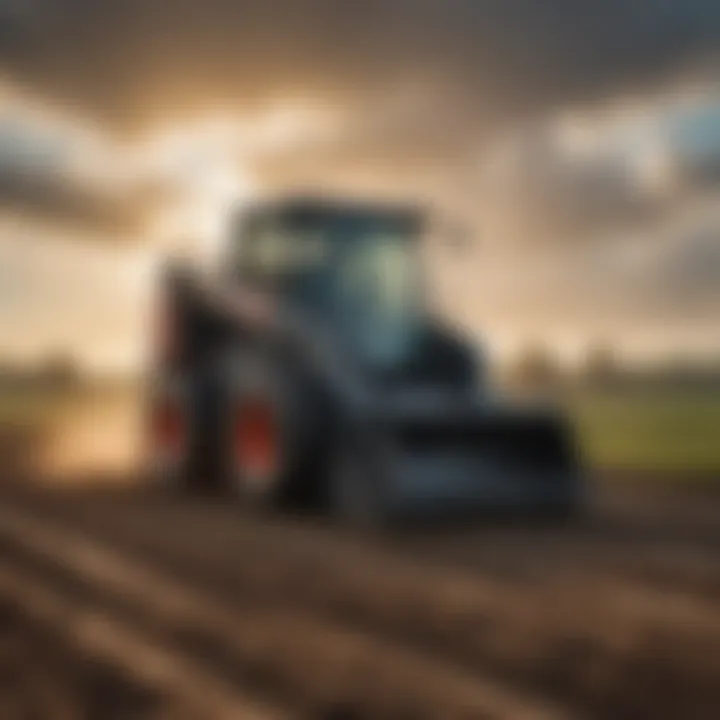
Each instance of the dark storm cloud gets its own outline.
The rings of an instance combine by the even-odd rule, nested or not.
[[[720,189],[720,105],[711,98],[699,98],[690,104],[679,103],[669,110],[658,102],[642,115],[624,113],[602,120],[589,114],[564,121],[556,116],[524,127],[506,137],[506,143],[491,147],[481,168],[480,193],[488,210],[503,215],[511,235],[532,244],[573,244],[637,232],[667,221],[698,200],[716,197]],[[583,128],[583,120],[596,123]]]
[[[573,103],[581,103],[660,85],[675,73],[717,69],[720,58],[720,2],[709,0],[293,0],[0,0],[0,78],[75,113],[95,116],[114,131],[138,131],[208,110],[227,109],[240,115],[273,100],[317,98],[343,109],[341,134],[323,144],[258,161],[258,173],[281,178],[294,168],[311,168],[319,175],[334,176],[348,168],[401,181],[427,174],[429,184],[465,163],[479,140],[505,122]],[[519,195],[536,234],[545,223],[547,235],[569,233],[590,225],[649,212],[618,168],[608,166],[573,172],[551,160],[526,179]],[[102,226],[124,227],[135,222],[137,200],[109,198],[69,180],[61,171],[25,173],[0,166],[0,204]]]
[[[141,203],[133,198],[122,198],[106,196],[96,193],[90,188],[77,185],[66,177],[52,173],[14,172],[8,168],[0,167],[0,214],[59,224],[64,229],[70,231],[74,228],[80,231],[103,235],[136,234],[142,226],[140,220],[142,216]]]
[[[506,117],[660,82],[671,72],[717,62],[720,43],[720,5],[714,0],[367,0],[349,3],[330,0],[32,0],[0,3],[0,66],[12,80],[101,116],[121,127],[132,127],[158,115],[164,120],[208,103],[228,103],[242,109],[272,97],[302,94],[354,102],[358,113],[373,114],[373,100],[398,84],[413,82],[432,87],[439,101],[473,108],[474,131]],[[464,125],[467,118],[462,114],[456,122]]]
[[[690,226],[679,230],[671,242],[658,252],[647,253],[639,259],[626,281],[625,306],[639,306],[666,318],[679,317],[700,319],[700,317],[717,318],[720,311],[720,252],[719,215],[716,207],[710,213],[699,208]]]
[[[64,151],[52,133],[44,133],[7,118],[0,118],[0,213],[4,216],[20,217],[57,224],[67,230],[75,229],[96,234],[124,234],[137,232],[145,212],[149,211],[148,202],[151,194],[134,187],[122,193],[105,189],[73,172],[71,164],[73,149]]]
[[[720,189],[720,98],[692,112],[687,111],[674,120],[670,132],[670,140],[674,150],[674,159],[677,165],[678,179],[687,186],[695,188],[710,186]]]

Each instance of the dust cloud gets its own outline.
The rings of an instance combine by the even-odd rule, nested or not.
[[[138,476],[142,457],[142,405],[139,393],[127,391],[116,397],[91,397],[78,400],[62,410],[46,424],[42,432],[35,460],[34,475],[42,482],[69,484],[131,483]]]

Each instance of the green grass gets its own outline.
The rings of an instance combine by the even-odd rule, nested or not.
[[[565,399],[576,426],[585,456],[591,465],[603,468],[658,473],[678,476],[704,474],[720,478],[720,387],[713,390],[666,388],[641,389],[643,388],[575,391]],[[0,429],[4,426],[42,427],[70,419],[93,403],[106,408],[115,404],[121,407],[134,402],[135,395],[130,387],[110,387],[103,385],[51,391],[39,389],[27,389],[0,393]]]
[[[720,474],[720,388],[712,390],[665,388],[647,389],[589,391],[578,393],[567,401],[578,428],[581,443],[590,462],[601,467],[648,471],[702,473]]]

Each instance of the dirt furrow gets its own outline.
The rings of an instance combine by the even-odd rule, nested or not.
[[[231,509],[216,506],[128,501],[123,511],[94,504],[72,508],[73,521],[93,532],[106,531],[106,537],[137,553],[151,556],[176,574],[250,607],[287,607],[352,628],[367,635],[383,637],[463,666],[470,672],[498,677],[536,694],[544,694],[566,703],[584,716],[676,717],[681,707],[685,713],[695,708],[697,717],[720,702],[718,688],[720,635],[714,606],[697,599],[681,604],[656,593],[625,588],[579,588],[565,584],[557,588],[493,581],[488,578],[413,566],[374,547],[301,523],[261,523],[247,520]],[[652,693],[638,691],[644,683],[653,688]]]
[[[62,564],[65,571],[81,575],[116,595],[131,599],[152,614],[158,629],[174,632],[175,639],[212,662],[214,669],[221,662],[242,667],[246,679],[253,677],[263,691],[276,695],[301,716],[324,717],[340,711],[352,713],[352,717],[473,718],[562,718],[563,713],[549,704],[530,700],[489,681],[377,637],[364,635],[278,609],[245,608],[238,612],[166,578],[154,569],[128,560],[81,537],[6,505],[0,512],[0,533],[33,552]]]
[[[72,654],[84,653],[84,674],[97,673],[104,663],[113,668],[113,686],[118,689],[113,693],[108,682],[95,699],[95,718],[174,717],[201,720],[280,720],[282,715],[261,708],[204,671],[197,663],[151,640],[123,621],[108,613],[105,607],[84,603],[75,593],[69,594],[56,588],[44,577],[39,576],[16,564],[3,561],[0,565],[0,596],[6,604],[18,606],[22,617],[47,630],[56,644],[60,638]],[[142,701],[133,707],[133,695]],[[118,698],[121,685],[123,698]]]
[[[621,528],[590,524],[569,528],[504,528],[492,527],[474,531],[452,531],[405,539],[397,545],[410,557],[436,564],[477,572],[503,580],[529,582],[536,584],[569,585],[577,586],[583,582],[592,582],[594,586],[604,583],[611,586],[624,583],[644,586],[657,592],[700,596],[712,601],[720,601],[720,523],[715,530],[717,547],[704,535],[701,543],[697,537],[681,535],[676,538],[657,529],[645,533],[636,528],[633,533]]]

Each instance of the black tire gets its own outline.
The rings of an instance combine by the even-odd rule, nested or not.
[[[249,508],[258,512],[268,512],[290,508],[301,451],[298,445],[298,421],[293,414],[292,397],[271,359],[261,352],[252,349],[237,351],[225,359],[221,373],[224,387],[221,429],[219,440],[225,490]],[[243,455],[242,434],[238,427],[249,412],[256,412],[261,407],[272,423],[273,462],[260,469]]]
[[[147,468],[151,486],[165,492],[169,491],[199,495],[217,495],[222,486],[222,471],[220,449],[217,441],[221,409],[221,390],[213,374],[196,372],[158,378],[150,391],[150,417],[157,407],[169,402],[174,404],[182,416],[185,427],[185,436],[180,449],[173,457],[159,457],[150,431]]]
[[[149,397],[145,421],[144,456],[145,476],[151,489],[165,493],[185,491],[191,486],[191,472],[193,464],[191,434],[194,434],[191,407],[191,391],[185,378],[162,376],[153,380],[148,391]],[[173,450],[166,447],[166,442],[158,437],[164,432],[157,427],[164,422],[161,416],[171,412],[176,413],[178,417],[177,422],[182,422],[184,438]]]

